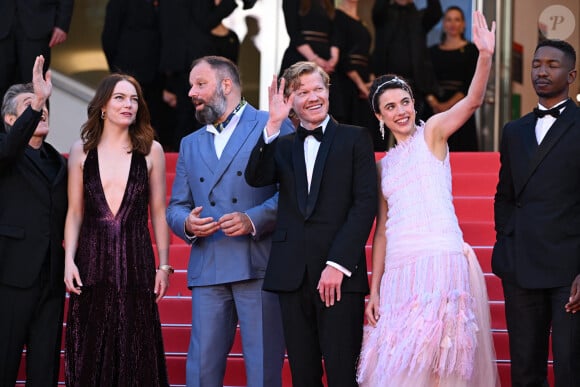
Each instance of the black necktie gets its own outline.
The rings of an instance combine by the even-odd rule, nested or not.
[[[560,115],[560,110],[563,106],[559,106],[551,109],[546,110],[542,110],[538,108],[537,107],[533,109],[533,111],[536,116],[536,117],[541,118],[545,117],[546,115],[550,115],[554,117],[554,118],[558,118]]]
[[[305,138],[310,135],[314,136],[317,141],[321,142],[323,138],[323,133],[321,125],[313,130],[308,130],[304,128],[304,127],[300,125],[297,130],[298,137],[299,137],[302,142]]]

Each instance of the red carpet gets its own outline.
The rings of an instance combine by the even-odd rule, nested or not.
[[[494,152],[481,152],[479,153],[451,153],[451,160],[453,179],[453,190],[456,212],[466,241],[474,247],[486,276],[489,295],[493,334],[497,356],[497,362],[502,385],[510,386],[508,341],[503,304],[503,295],[500,280],[491,273],[491,251],[495,238],[493,226],[493,198],[497,182],[499,163],[499,154]],[[189,326],[191,319],[190,293],[186,286],[186,272],[189,252],[188,245],[172,235],[170,251],[170,261],[177,271],[171,278],[170,288],[167,296],[159,305],[164,337],[170,383],[174,386],[185,385],[185,362],[189,339]],[[229,358],[225,381],[225,386],[245,386],[245,374],[239,337],[237,337]],[[177,155],[171,153],[166,156],[167,164],[168,198],[173,180]],[[287,361],[283,369],[284,387],[290,387],[292,382]],[[549,381],[553,385],[552,365],[549,364]],[[370,237],[367,249],[367,257],[370,271]],[[20,367],[20,378],[23,387],[24,367]],[[61,363],[61,382],[64,383],[63,371]],[[383,154],[376,154],[379,159]]]

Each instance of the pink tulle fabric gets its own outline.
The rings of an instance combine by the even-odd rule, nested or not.
[[[358,381],[361,387],[380,387],[384,386],[409,387],[435,386],[440,387],[483,387],[499,385],[491,333],[488,300],[483,274],[473,250],[464,242],[453,207],[449,156],[443,161],[438,160],[429,150],[424,139],[424,129],[422,125],[410,139],[391,150],[381,162],[382,170],[381,188],[388,205],[388,219],[386,225],[387,242],[385,268],[380,287],[380,318],[376,327],[366,326],[358,371]]]

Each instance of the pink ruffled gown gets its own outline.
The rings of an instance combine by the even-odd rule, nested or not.
[[[359,386],[368,387],[396,386],[401,387],[457,387],[461,386],[478,387],[499,385],[490,327],[488,299],[482,272],[472,249],[464,243],[452,201],[451,172],[448,154],[444,161],[438,160],[429,150],[424,138],[424,129],[422,125],[410,139],[391,150],[382,161],[382,191],[388,205],[388,219],[386,225],[387,242],[385,268],[380,287],[380,318],[376,327],[366,326],[358,373]]]

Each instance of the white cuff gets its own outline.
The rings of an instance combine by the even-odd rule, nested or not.
[[[248,214],[244,212],[244,213],[247,217],[251,223],[252,227],[251,237],[255,237],[256,235],[257,234],[255,225],[251,218]]]
[[[264,130],[263,134],[264,140],[266,144],[270,144],[272,142],[279,136],[280,132],[279,130],[274,134],[272,136],[268,137],[267,131],[267,127],[265,127]]]
[[[351,277],[353,273],[339,264],[333,261],[326,261],[326,264],[340,271],[345,275],[348,277]]]
[[[190,235],[187,230],[184,221],[184,234],[188,241],[192,243],[196,241],[197,240],[197,236],[193,235]]]

